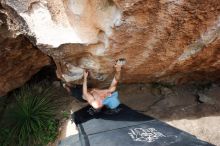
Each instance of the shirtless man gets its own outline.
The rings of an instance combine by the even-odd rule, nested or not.
[[[122,59],[117,61],[114,67],[115,67],[116,72],[111,84],[109,88],[107,89],[98,89],[94,88],[90,90],[88,90],[87,86],[87,82],[88,72],[84,71],[84,75],[83,90],[83,99],[87,101],[94,109],[100,109],[104,106],[109,107],[107,108],[113,109],[117,108],[119,106],[120,102],[118,98],[118,92],[116,91],[116,87],[118,82],[120,78],[122,64],[123,66],[125,62],[126,61]]]

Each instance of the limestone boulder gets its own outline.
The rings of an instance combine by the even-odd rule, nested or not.
[[[82,77],[83,69],[89,70],[90,74],[91,82],[98,82],[102,81],[107,84],[109,83],[114,71],[113,66],[116,60],[120,58],[125,58],[127,62],[123,69],[123,73],[122,82],[126,83],[143,82],[164,82],[181,84],[202,81],[213,81],[219,79],[220,67],[220,0],[214,0],[197,1],[193,0],[101,0],[21,0],[17,1],[11,0],[2,0],[2,5],[7,16],[17,22],[15,24],[18,32],[24,34],[46,54],[50,55],[56,63],[58,77],[68,82],[78,82]]]
[[[27,81],[44,66],[49,65],[50,63],[50,58],[46,55],[42,53],[39,49],[32,45],[28,39],[21,35],[18,36],[14,38],[14,32],[9,31],[8,25],[6,23],[6,17],[3,13],[0,16],[0,96],[6,95],[8,92],[12,90],[21,86]]]

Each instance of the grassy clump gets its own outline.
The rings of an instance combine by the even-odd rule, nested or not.
[[[68,119],[70,115],[70,113],[66,111],[63,111],[62,114],[63,118]]]
[[[30,146],[36,146],[45,145],[51,141],[55,140],[58,133],[58,122],[55,118],[55,115],[58,104],[56,101],[56,96],[51,88],[43,84],[36,84],[22,87],[19,91],[16,92],[12,95],[16,98],[16,102],[7,109],[2,120],[0,131],[0,141],[1,145],[5,146],[9,145]]]

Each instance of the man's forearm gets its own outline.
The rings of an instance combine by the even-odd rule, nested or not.
[[[55,60],[56,68],[57,66],[56,73],[58,78],[61,79],[62,79],[62,75],[61,77],[62,73],[62,70],[60,62],[56,62]]]
[[[117,82],[120,80],[121,75],[121,71],[116,71],[115,75],[114,79],[115,78]]]
[[[84,78],[83,85],[83,94],[87,94],[87,78]]]
[[[110,92],[114,92],[116,89],[118,81],[119,83],[120,77],[120,73],[121,75],[120,71],[116,71],[115,75],[109,88]]]

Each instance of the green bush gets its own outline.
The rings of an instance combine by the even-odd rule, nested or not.
[[[38,85],[25,86],[18,91],[13,94],[16,98],[16,103],[9,108],[5,114],[3,118],[3,126],[1,134],[0,142],[1,142],[3,146],[9,145],[30,146],[41,145],[45,145],[49,142],[55,140],[57,135],[58,123],[54,118],[58,104],[56,101],[56,97],[52,89],[42,84],[36,84]]]
[[[70,115],[70,113],[66,111],[64,111],[62,112],[63,118],[68,119]]]

